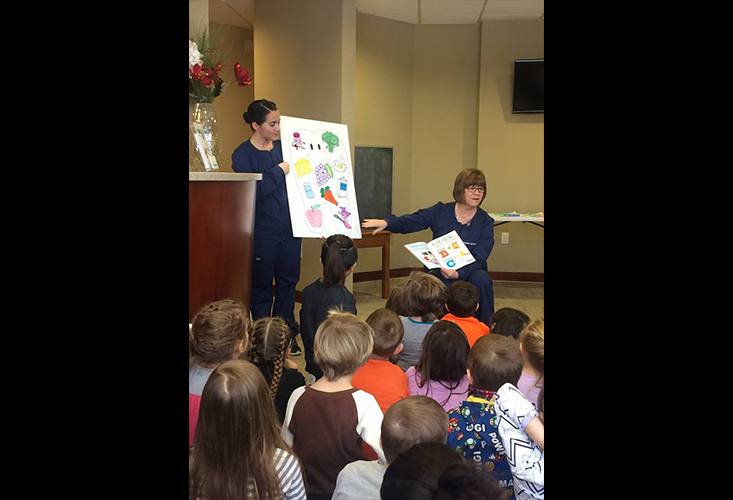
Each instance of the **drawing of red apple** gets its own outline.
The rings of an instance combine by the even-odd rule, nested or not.
[[[313,227],[322,227],[322,213],[319,209],[320,205],[316,205],[311,207],[311,209],[306,211],[305,215],[309,223]]]

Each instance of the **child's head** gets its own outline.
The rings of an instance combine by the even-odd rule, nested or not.
[[[521,333],[519,338],[521,351],[530,365],[542,375],[544,375],[544,319],[540,318],[531,322]]]
[[[235,358],[245,352],[248,346],[249,320],[249,313],[240,301],[229,299],[224,299],[209,303],[201,308],[194,318],[189,333],[189,345],[191,354],[199,358],[201,363],[213,365]]]
[[[477,309],[479,302],[479,291],[477,287],[471,283],[466,281],[458,280],[451,284],[448,290],[447,308],[449,312],[458,317],[470,317]]]
[[[404,334],[404,327],[398,315],[389,309],[384,308],[375,310],[367,317],[366,322],[372,329],[374,333],[374,343],[372,355],[382,358],[389,358],[401,344]]]
[[[254,322],[253,329],[250,340],[249,360],[266,372],[271,379],[270,386],[271,396],[274,400],[281,378],[291,335],[288,324],[282,319],[277,317],[264,317]]]
[[[323,277],[324,285],[328,287],[339,284],[343,284],[344,280],[357,261],[358,257],[357,249],[354,245],[353,241],[348,236],[337,234],[331,236],[323,243],[321,251],[321,261],[323,265]]]
[[[257,450],[256,442],[261,441],[261,434],[274,427],[277,421],[268,386],[259,369],[251,362],[237,359],[225,362],[212,372],[202,392],[200,412],[196,435],[196,448],[205,451],[213,445],[223,445],[223,452],[232,451],[225,443]]]
[[[446,444],[448,432],[448,417],[446,411],[434,400],[425,396],[411,396],[392,404],[384,415],[381,430],[381,441],[387,462],[391,462],[401,453],[405,452],[418,443],[431,442]]]
[[[202,498],[221,498],[225,491],[236,492],[232,497],[243,498],[247,496],[248,479],[254,481],[262,496],[267,492],[274,498],[278,488],[278,480],[273,466],[274,448],[289,449],[282,439],[276,424],[277,418],[266,381],[257,367],[246,360],[229,360],[213,371],[203,389],[193,452],[193,465],[191,471],[191,488]]]
[[[385,308],[390,310],[401,316],[409,316],[409,309],[407,305],[407,300],[408,294],[406,293],[407,283],[397,286],[391,288],[389,295],[385,304]]]
[[[523,312],[513,308],[507,307],[495,311],[493,318],[493,323],[491,326],[491,332],[506,336],[509,336],[518,339],[520,333],[529,322],[530,318]]]
[[[432,380],[451,383],[456,387],[466,373],[467,360],[470,348],[466,335],[459,326],[452,322],[443,320],[439,320],[432,324],[424,339],[421,354],[415,368],[420,375],[418,385],[422,387],[427,381]]]
[[[353,374],[357,369],[365,363],[372,352],[373,346],[373,331],[368,324],[349,313],[331,312],[328,318],[317,329],[314,342],[314,355],[316,363],[321,369],[327,380],[333,381],[341,377]]]
[[[413,272],[410,277],[410,280],[406,283],[404,292],[406,295],[404,298],[408,316],[421,317],[423,321],[430,320],[434,320],[443,315],[444,306],[447,300],[448,294],[446,285],[440,279],[433,275],[421,272]]]
[[[497,337],[493,335],[480,337],[471,349],[468,358],[467,366],[473,387],[484,390],[495,392],[503,385],[508,382],[516,386],[521,376],[523,362],[518,343],[513,338]]]
[[[512,494],[503,489],[492,475],[479,470],[464,460],[462,456],[444,444],[429,442],[418,444],[398,456],[386,469],[380,490],[381,500],[432,500],[436,499],[447,500],[457,499],[466,500],[504,500]]]

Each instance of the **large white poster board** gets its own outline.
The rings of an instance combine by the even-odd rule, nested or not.
[[[286,177],[290,213],[294,237],[315,238],[327,237],[334,234],[343,234],[355,239],[361,238],[360,222],[357,205],[347,126],[340,124],[285,116],[281,116],[280,133],[284,161],[290,164],[290,170]]]

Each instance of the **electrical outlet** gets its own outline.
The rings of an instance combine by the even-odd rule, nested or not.
[[[509,242],[509,233],[507,232],[502,232],[501,235],[501,244],[508,244]]]

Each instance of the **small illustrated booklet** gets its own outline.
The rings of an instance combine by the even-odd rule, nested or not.
[[[437,269],[442,267],[456,270],[474,262],[475,259],[467,248],[455,230],[427,243],[423,242],[417,242],[404,245],[423,265],[430,269]]]

